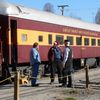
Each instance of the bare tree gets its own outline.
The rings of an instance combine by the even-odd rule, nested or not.
[[[43,10],[45,11],[54,13],[54,6],[50,3],[46,3],[44,6]]]
[[[95,23],[100,24],[100,8],[99,8],[96,14],[95,19]]]

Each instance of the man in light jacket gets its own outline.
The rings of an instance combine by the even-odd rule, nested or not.
[[[32,67],[32,78],[31,83],[33,87],[35,86],[39,86],[39,84],[36,84],[37,77],[40,63],[41,63],[40,55],[38,50],[38,46],[39,47],[37,42],[36,41],[33,45],[33,48],[31,49],[30,56],[30,64]]]
[[[65,40],[64,42],[65,46],[63,53],[63,82],[62,86],[72,87],[72,78],[71,74],[72,70],[72,50],[70,46],[70,41],[69,40]],[[68,85],[67,82],[67,76],[68,78]]]

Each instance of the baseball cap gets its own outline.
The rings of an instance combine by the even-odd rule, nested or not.
[[[55,41],[54,44],[59,45],[61,43],[59,41]]]
[[[68,40],[64,40],[64,43],[71,42]]]

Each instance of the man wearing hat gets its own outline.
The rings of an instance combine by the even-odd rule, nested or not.
[[[63,87],[67,86],[68,87],[72,87],[72,78],[71,74],[72,70],[72,50],[70,46],[70,41],[69,40],[65,40],[64,42],[65,46],[63,53],[63,82],[62,86],[65,86]],[[68,78],[68,85],[67,82],[67,76]]]
[[[50,75],[51,81],[50,83],[52,83],[50,84],[54,83],[55,73],[57,68],[58,78],[59,83],[62,83],[62,52],[59,46],[59,43],[56,41],[55,41],[53,46],[49,49],[48,54],[48,58],[50,67],[51,77]]]

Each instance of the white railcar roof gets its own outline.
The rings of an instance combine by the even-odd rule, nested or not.
[[[0,14],[11,16],[22,18],[33,20],[41,21],[44,22],[56,24],[60,25],[69,26],[77,28],[80,28],[89,30],[96,31],[100,32],[100,25],[92,23],[87,22],[80,20],[68,17],[62,16],[47,12],[43,11],[40,11],[35,9],[27,8],[23,6],[15,5],[5,2],[1,2],[3,3],[0,3]]]

